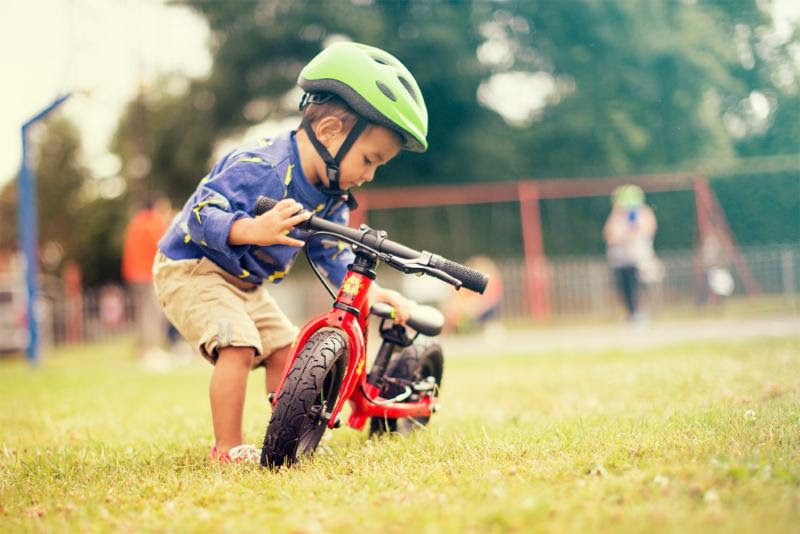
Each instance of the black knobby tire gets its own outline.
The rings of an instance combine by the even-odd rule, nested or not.
[[[441,386],[443,373],[443,356],[441,348],[438,344],[414,344],[393,355],[385,373],[386,377],[402,381],[418,382],[430,376],[434,377],[436,386],[432,394],[437,394]],[[428,424],[430,417],[399,418],[372,417],[370,423],[370,434],[382,434],[388,432],[407,434]],[[401,385],[389,382],[381,389],[381,397],[387,399],[394,398],[405,390]],[[405,402],[414,401],[413,396]]]
[[[272,412],[262,447],[261,462],[263,466],[275,467],[292,464],[304,456],[311,456],[316,449],[327,427],[327,421],[321,414],[331,411],[337,400],[341,383],[347,367],[348,354],[346,340],[338,330],[323,330],[313,334],[302,348],[287,376]]]

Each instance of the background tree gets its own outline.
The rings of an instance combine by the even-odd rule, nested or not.
[[[69,260],[78,261],[84,272],[84,280],[87,286],[120,279],[119,264],[121,253],[121,238],[126,222],[123,198],[107,199],[95,192],[96,184],[82,163],[80,137],[75,125],[65,118],[50,118],[33,133],[37,137],[33,158],[36,171],[39,248],[43,274],[59,274],[65,262]],[[0,212],[0,249],[17,249],[17,194],[18,180],[8,183],[0,195],[3,208]]]
[[[184,95],[151,94],[122,119],[116,147],[127,162],[144,152],[149,159],[151,183],[181,203],[208,169],[215,144],[254,125],[293,116],[300,95],[294,84],[304,63],[338,35],[390,49],[414,72],[429,107],[431,149],[422,156],[403,154],[380,174],[375,186],[515,180],[522,178],[613,175],[725,166],[737,155],[796,154],[796,135],[800,122],[797,106],[797,65],[788,54],[792,41],[777,42],[771,35],[771,20],[756,0],[690,3],[667,0],[602,2],[591,0],[510,3],[394,1],[390,2],[298,1],[209,2],[192,0],[186,2],[208,20],[212,35],[213,68],[206,79],[193,81]],[[599,228],[608,210],[608,199],[546,202],[544,206],[546,245],[550,254],[574,254],[602,250]],[[657,213],[664,222],[657,238],[659,247],[682,248],[691,247],[693,214],[690,195],[664,194],[653,197]],[[798,231],[790,222],[798,201],[786,201],[768,235],[752,224],[741,226],[743,242],[798,238]],[[498,241],[491,232],[476,246],[496,255],[520,255],[517,235]],[[380,214],[379,220],[402,238],[404,229],[414,230],[409,213]],[[748,211],[752,196],[747,184],[725,200]],[[472,222],[441,209],[430,220],[446,219],[464,229]],[[449,241],[430,234],[421,245],[448,251]],[[775,181],[789,199],[796,183]],[[473,209],[479,221],[492,211],[489,207]],[[130,136],[138,131],[147,142],[131,144]]]

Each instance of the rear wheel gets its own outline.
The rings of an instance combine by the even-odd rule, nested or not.
[[[420,384],[427,380],[432,382],[428,391],[424,392],[413,392],[411,396],[403,401],[408,402],[417,401],[422,394],[436,396],[441,385],[443,372],[443,356],[441,348],[438,344],[414,344],[395,354],[390,361],[385,375],[387,382],[381,390],[381,397],[385,399],[391,399],[403,394],[406,390],[406,386],[410,387],[414,384]],[[388,432],[397,432],[403,434],[407,434],[428,424],[430,416],[396,418],[372,417],[370,423],[370,434],[380,434]]]
[[[315,333],[310,337],[295,360],[277,399],[266,433],[261,455],[261,464],[270,467],[292,464],[304,456],[311,456],[316,449],[327,427],[330,412],[336,402],[347,365],[347,345],[341,333],[335,330],[324,330]]]

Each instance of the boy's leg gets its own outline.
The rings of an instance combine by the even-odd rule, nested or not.
[[[291,353],[292,347],[300,331],[282,312],[277,303],[269,294],[265,287],[261,287],[253,296],[252,300],[248,300],[248,312],[253,319],[261,337],[262,355],[256,358],[256,365],[265,367],[266,374],[266,388],[267,394],[278,391],[285,364]]]
[[[242,422],[248,374],[252,366],[255,350],[251,347],[225,347],[218,350],[218,358],[212,374],[209,390],[213,424],[217,451],[223,454],[232,448],[243,443],[242,428]]]
[[[274,351],[265,361],[266,375],[266,385],[267,393],[276,392],[279,386],[285,364],[291,353],[292,345],[290,344]]]

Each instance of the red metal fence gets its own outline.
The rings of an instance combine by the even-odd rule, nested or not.
[[[699,255],[700,244],[711,235],[719,236],[728,254],[735,259],[735,265],[749,294],[758,292],[758,288],[729,228],[725,217],[704,176],[693,173],[670,173],[628,176],[569,179],[523,180],[512,182],[466,184],[457,187],[442,186],[394,188],[362,192],[359,196],[360,209],[352,213],[351,223],[356,226],[367,222],[370,210],[511,202],[518,202],[520,208],[525,266],[525,283],[526,307],[531,317],[539,319],[549,318],[551,311],[547,257],[543,245],[540,200],[601,196],[609,196],[615,188],[625,184],[638,184],[645,192],[694,191],[698,218],[699,241],[696,250],[696,265],[701,266]],[[698,291],[702,284],[702,273],[698,271],[695,278]]]

